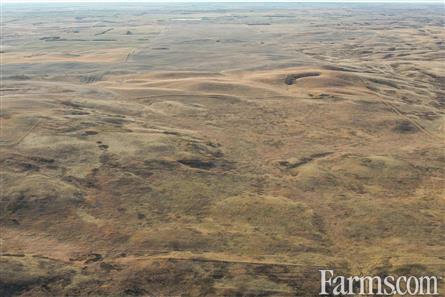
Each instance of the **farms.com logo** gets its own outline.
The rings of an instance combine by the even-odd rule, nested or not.
[[[359,295],[374,296],[391,296],[395,295],[404,296],[428,296],[439,295],[438,288],[438,284],[442,279],[442,277],[432,276],[382,276],[336,276],[333,270],[319,270],[321,275],[321,280],[320,295],[325,296],[355,296]]]

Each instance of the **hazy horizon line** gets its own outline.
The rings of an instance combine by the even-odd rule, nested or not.
[[[93,3],[149,3],[157,4],[174,3],[390,3],[413,4],[429,4],[433,3],[436,4],[445,3],[441,0],[289,0],[271,1],[244,0],[240,1],[236,0],[212,0],[208,1],[200,0],[168,0],[164,1],[154,0],[132,0],[128,1],[122,0],[0,0],[2,4],[47,3],[51,4],[54,3],[80,3],[84,4]]]

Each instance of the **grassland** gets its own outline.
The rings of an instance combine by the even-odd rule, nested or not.
[[[444,268],[444,124],[445,90],[443,7],[431,5],[281,4],[149,5],[50,5],[4,5],[2,45],[1,172],[1,227],[0,296],[319,296],[319,268],[335,269],[346,273],[443,275]]]

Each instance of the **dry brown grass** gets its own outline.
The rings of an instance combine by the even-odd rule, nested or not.
[[[221,11],[191,11],[186,20],[179,11],[140,14],[145,8],[123,10],[118,18],[113,16],[117,8],[105,9],[99,18],[97,11],[76,10],[77,19],[69,15],[12,10],[6,21],[0,153],[2,187],[0,223],[2,227],[0,293],[6,296],[141,296],[313,296],[318,294],[318,267],[328,267],[350,273],[392,273],[443,274],[444,154],[444,69],[440,65],[444,34],[440,24],[441,15],[430,6],[416,11],[397,6],[388,9],[394,13],[385,15],[386,7],[354,8],[351,16],[342,18],[344,10],[323,8],[283,9],[264,10],[233,10],[232,17]]]

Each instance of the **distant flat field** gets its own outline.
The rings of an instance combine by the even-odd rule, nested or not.
[[[319,269],[333,269],[345,275],[443,275],[445,270],[444,227],[445,208],[444,193],[445,40],[443,5],[397,4],[260,4],[3,4],[1,61],[2,67],[1,99],[0,296],[319,296]]]

